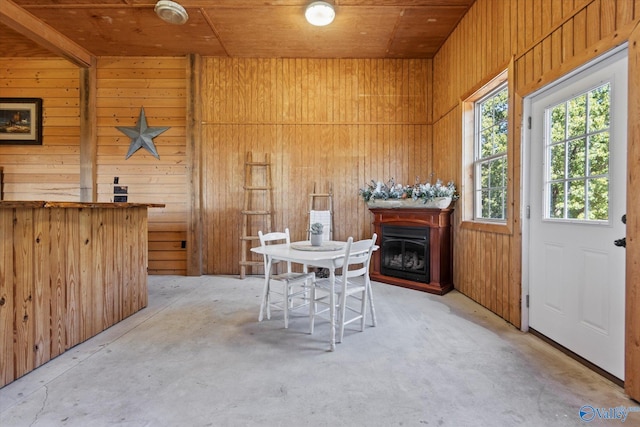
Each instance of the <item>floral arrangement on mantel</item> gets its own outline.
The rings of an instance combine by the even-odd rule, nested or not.
[[[405,200],[422,201],[423,205],[441,198],[448,199],[453,202],[459,198],[454,182],[450,181],[445,185],[438,179],[434,185],[429,182],[420,183],[417,179],[415,185],[403,185],[395,182],[393,177],[387,182],[370,180],[372,181],[358,191],[365,202],[370,203],[380,200]]]

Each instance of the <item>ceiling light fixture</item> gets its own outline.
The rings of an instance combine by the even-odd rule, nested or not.
[[[334,21],[335,15],[335,11],[333,5],[325,1],[314,1],[307,6],[305,13],[305,17],[310,24],[317,26],[325,26],[329,24]]]
[[[169,0],[159,0],[156,4],[154,10],[157,15],[166,22],[173,24],[180,25],[186,23],[189,17],[185,9],[179,4],[173,1]]]

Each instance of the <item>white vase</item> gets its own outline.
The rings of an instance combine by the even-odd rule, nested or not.
[[[321,246],[323,238],[323,235],[321,234],[311,234],[310,237],[310,242],[312,246]]]

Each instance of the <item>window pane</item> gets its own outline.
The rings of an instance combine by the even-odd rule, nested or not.
[[[480,169],[481,170],[480,177],[480,186],[484,189],[490,187],[490,171],[491,171],[490,167],[490,163],[482,163]]]
[[[482,189],[488,188],[492,188],[499,187],[503,186],[504,178],[504,164],[505,162],[503,158],[500,158],[488,161],[481,164],[481,169],[480,167],[481,175],[480,181]]]
[[[589,176],[600,175],[606,175],[609,171],[609,135],[608,132],[602,133],[591,136],[589,140]]]
[[[482,218],[490,218],[491,207],[490,204],[490,194],[489,190],[484,190],[480,193],[482,194],[481,198],[482,214]]]
[[[589,132],[596,132],[608,128],[610,119],[610,85],[606,84],[594,90],[589,93]]]
[[[578,180],[569,182],[569,188],[567,212],[567,218],[576,219],[584,219],[585,207],[585,185],[583,180]]]
[[[494,187],[501,184],[501,170],[500,165],[498,161],[495,160],[488,163],[490,176],[489,177],[489,187]]]
[[[494,118],[495,122],[507,121],[508,108],[507,90],[506,90],[500,92],[495,96],[494,101]]]
[[[505,215],[504,206],[505,206],[504,199],[504,190],[500,189],[495,190],[491,191],[490,201],[491,207],[491,214],[490,218],[495,219],[504,219]]]
[[[482,104],[480,108],[481,110],[480,114],[481,118],[480,129],[482,130],[491,128],[494,122],[493,117],[493,111],[492,100],[490,99]]]
[[[550,218],[564,218],[564,182],[560,183],[554,183],[550,185],[550,210],[549,214]]]
[[[586,174],[586,143],[585,139],[577,139],[579,140],[574,140],[569,143],[568,152],[568,177],[584,177]]]
[[[493,154],[506,153],[507,149],[507,123],[503,122],[498,124],[494,138],[494,150]]]
[[[588,181],[589,195],[589,220],[608,220],[608,178],[598,178],[596,179],[592,179]]]
[[[506,156],[502,156],[496,160],[497,166],[497,172],[498,176],[496,176],[495,185],[493,186],[498,186],[506,189],[507,173],[507,163]]]
[[[572,99],[568,103],[568,138],[584,135],[586,130],[586,94]]]
[[[505,159],[501,157],[490,162],[490,187],[496,188],[497,187],[502,187],[504,183],[504,179],[505,171],[504,173]]]
[[[565,144],[558,144],[551,147],[550,160],[550,179],[554,180],[565,179]]]
[[[563,103],[553,108],[551,112],[551,141],[554,142],[565,141],[565,121],[566,117],[565,110],[565,104]]]
[[[484,158],[492,155],[493,151],[493,135],[491,127],[490,129],[484,130],[481,135],[481,140],[480,142],[481,146],[481,150],[480,157]]]

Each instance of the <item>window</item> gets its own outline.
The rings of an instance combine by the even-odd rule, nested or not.
[[[551,107],[545,110],[547,124],[545,149],[546,153],[545,206],[545,218],[555,220],[590,221],[602,222],[609,220],[609,143],[610,121],[610,84],[606,83],[586,93],[581,94]]]
[[[508,136],[508,89],[505,82],[474,103],[475,116],[473,177],[474,199],[474,220],[500,221],[504,222],[507,217],[506,205],[507,201],[507,171],[508,165],[507,158]]]
[[[500,72],[480,83],[466,95],[461,103],[462,125],[462,184],[460,190],[460,199],[457,203],[456,209],[462,216],[461,228],[504,234],[512,234],[514,221],[513,200],[513,184],[520,181],[513,175],[514,171],[511,164],[514,153],[514,144],[512,134],[513,126],[513,104],[515,95],[512,86],[513,61],[510,61]]]

